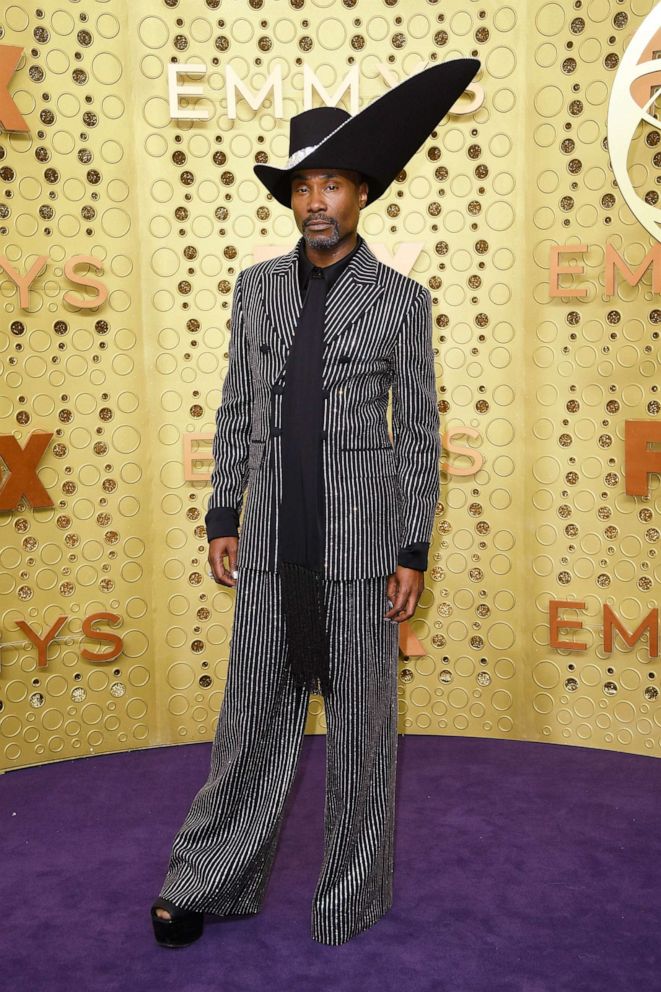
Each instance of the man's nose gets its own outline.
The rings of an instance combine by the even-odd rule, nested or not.
[[[307,207],[308,209],[308,213],[315,214],[325,209],[325,199],[322,191],[318,191],[312,190],[309,195]]]

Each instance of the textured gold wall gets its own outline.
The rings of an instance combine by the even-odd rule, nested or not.
[[[0,254],[21,274],[42,254],[48,263],[30,286],[29,305],[21,308],[15,283],[2,272],[2,432],[25,444],[34,431],[54,432],[37,468],[54,506],[35,510],[26,499],[2,513],[0,724],[3,768],[131,748],[212,739],[225,683],[234,595],[207,576],[204,523],[214,418],[226,369],[231,299],[236,274],[270,248],[286,252],[299,236],[289,212],[268,197],[251,170],[257,154],[276,164],[288,156],[288,117],[303,110],[303,63],[333,92],[353,64],[359,69],[361,107],[425,62],[471,55],[483,61],[477,110],[450,116],[410,162],[403,177],[361,217],[361,232],[382,257],[407,242],[421,245],[411,272],[434,296],[438,389],[445,443],[441,496],[424,593],[411,629],[424,650],[401,659],[400,728],[403,732],[529,739],[660,754],[661,732],[655,665],[644,639],[629,649],[617,634],[611,654],[602,650],[602,606],[609,603],[632,631],[657,602],[659,484],[653,476],[648,498],[625,495],[624,420],[658,418],[658,319],[649,271],[638,286],[619,285],[612,299],[603,296],[603,255],[608,239],[634,267],[654,244],[617,193],[605,141],[608,98],[619,59],[652,2],[511,3],[419,0],[199,0],[62,2],[58,7],[18,4],[5,7],[0,44],[24,46],[9,89],[31,133],[0,133]],[[202,98],[179,103],[209,110],[207,121],[172,120],[168,103],[167,66],[173,61],[205,63]],[[586,299],[549,296],[549,248],[584,241]],[[283,120],[269,99],[256,110],[239,96],[236,120],[228,115],[225,69],[229,64],[256,92],[276,64],[283,68]],[[584,652],[549,647],[549,601],[585,601],[581,632]],[[63,266],[72,255],[94,255],[104,271],[82,268],[107,286],[108,300],[88,311],[63,300],[65,292],[90,299],[95,293],[72,284]],[[109,651],[83,632],[83,620],[100,611],[117,615],[117,624],[97,623],[124,640],[115,660],[94,662],[80,651]],[[17,623],[24,620],[42,638],[62,615],[68,617],[47,649],[46,667]],[[307,731],[324,732],[323,701],[312,696]],[[649,144],[640,150],[650,190],[657,182]]]

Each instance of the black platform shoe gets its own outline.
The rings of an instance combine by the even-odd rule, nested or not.
[[[151,917],[156,939],[159,944],[166,947],[182,947],[190,945],[202,935],[204,920],[204,913],[185,909],[179,907],[169,900],[159,897],[151,907]],[[156,912],[157,907],[163,909],[170,913],[170,919],[159,917]]]

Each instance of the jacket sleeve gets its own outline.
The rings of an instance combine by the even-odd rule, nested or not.
[[[435,511],[440,492],[439,461],[441,451],[440,420],[437,402],[432,334],[432,312],[431,293],[423,286],[422,291],[416,298],[401,329],[395,352],[392,391],[392,419],[393,443],[403,510],[403,528],[400,540],[400,547],[431,541]]]
[[[221,401],[216,413],[216,429],[212,445],[213,467],[211,478],[211,489],[205,519],[208,540],[220,535],[218,529],[234,511],[234,520],[238,523],[248,479],[248,471],[252,408],[254,396],[242,301],[242,272],[235,283],[230,322],[230,336],[228,370],[223,383]]]
[[[219,537],[239,537],[239,516],[232,507],[219,507],[210,509],[205,516],[205,521],[208,543]]]
[[[397,560],[397,564],[406,567],[425,572],[428,566],[428,558],[429,542],[416,542],[409,545],[404,546],[399,549]]]

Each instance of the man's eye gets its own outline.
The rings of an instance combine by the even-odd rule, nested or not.
[[[307,187],[302,185],[294,188],[294,191],[297,192],[306,191]],[[330,188],[337,189],[337,184],[333,183],[326,184],[326,188]]]

